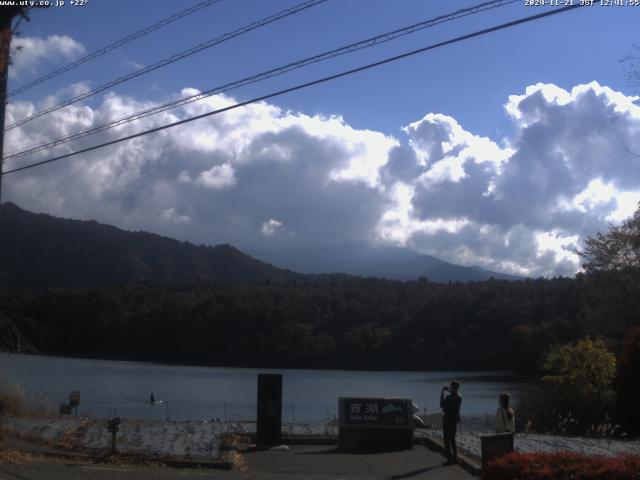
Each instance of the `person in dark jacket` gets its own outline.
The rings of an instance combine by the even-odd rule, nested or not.
[[[443,465],[452,465],[457,463],[457,447],[455,438],[457,425],[460,420],[460,410],[462,399],[458,392],[460,385],[456,380],[451,382],[449,387],[443,387],[441,391],[440,402],[440,406],[443,412],[443,437],[447,460]],[[450,392],[445,396],[446,391]]]

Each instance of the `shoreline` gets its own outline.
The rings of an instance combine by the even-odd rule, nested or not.
[[[240,363],[221,363],[217,364],[181,362],[176,360],[168,361],[136,358],[123,356],[92,356],[85,354],[76,354],[68,353],[62,354],[39,352],[3,352],[2,355],[11,356],[41,357],[76,360],[103,361],[148,365],[224,369],[232,368],[237,369],[255,370],[259,369],[270,370],[297,371],[315,371],[320,370],[330,372],[359,372],[382,373],[400,372],[451,373],[454,378],[456,373],[481,373],[491,375],[493,379],[498,378],[502,375],[515,383],[526,383],[531,379],[532,372],[526,371],[483,369],[468,368],[450,369],[435,368],[431,369],[393,368],[385,369],[349,368],[336,368],[319,365],[299,367],[291,366],[256,366],[252,364]],[[481,380],[485,375],[470,378]]]

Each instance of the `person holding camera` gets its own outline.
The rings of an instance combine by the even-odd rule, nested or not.
[[[448,387],[443,387],[441,391],[440,404],[443,414],[442,426],[443,430],[443,437],[447,460],[443,465],[452,465],[457,463],[457,447],[455,438],[456,434],[457,425],[460,420],[460,410],[462,399],[458,392],[460,385],[457,381],[453,380]],[[449,394],[445,395],[446,391]]]

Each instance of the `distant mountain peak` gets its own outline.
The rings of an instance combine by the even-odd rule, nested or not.
[[[324,246],[294,247],[277,250],[254,250],[250,252],[256,257],[277,266],[308,274],[331,273],[340,273],[359,276],[384,278],[396,280],[416,280],[422,277],[437,283],[480,281],[492,278],[506,280],[521,280],[525,278],[487,270],[481,267],[456,265],[426,254],[421,254],[405,247],[386,245],[372,245],[364,240]]]

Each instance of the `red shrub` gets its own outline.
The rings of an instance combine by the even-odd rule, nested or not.
[[[568,452],[548,453],[520,453],[514,452],[487,463],[483,473],[483,478],[490,480],[628,480],[640,480],[640,456],[634,455],[623,455],[616,457],[590,456]]]

